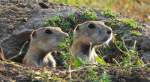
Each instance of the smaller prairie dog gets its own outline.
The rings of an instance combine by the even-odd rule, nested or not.
[[[74,30],[73,37],[73,43],[71,47],[70,51],[73,56],[81,58],[86,64],[97,64],[96,59],[97,55],[98,56],[95,51],[95,47],[96,48],[100,45],[104,44],[108,44],[112,38],[112,29],[104,24],[103,22],[99,21],[88,21],[81,24],[78,24]]]
[[[56,67],[56,62],[53,56],[52,57],[52,52],[58,49],[58,47],[59,43],[65,39],[68,35],[68,34],[64,32],[58,27],[46,27],[38,29],[34,31],[33,31],[30,38],[31,38],[30,45],[29,43],[29,48],[23,60],[23,63],[30,66],[42,67],[46,66],[51,67]]]

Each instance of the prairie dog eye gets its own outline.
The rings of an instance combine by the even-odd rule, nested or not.
[[[111,30],[108,30],[107,33],[109,36],[111,34]]]
[[[46,31],[45,29],[45,33],[50,34],[54,33],[49,29],[47,29]]]
[[[92,29],[97,27],[92,23],[88,25],[88,28]]]

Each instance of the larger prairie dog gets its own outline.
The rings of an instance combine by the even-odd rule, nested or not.
[[[42,67],[47,66],[52,67],[56,67],[56,62],[53,56],[52,57],[52,52],[55,50],[57,50],[59,43],[65,39],[66,36],[67,38],[68,34],[64,32],[58,27],[44,27],[46,28],[41,28],[34,31],[33,32],[31,35],[31,40],[29,46],[29,48],[26,55],[25,56],[23,60],[23,63],[30,66]]]
[[[81,24],[78,24],[74,30],[73,37],[73,43],[70,50],[71,54],[75,56],[76,57],[78,57],[85,61],[86,64],[97,64],[96,59],[97,55],[98,56],[95,51],[95,48],[99,46],[100,45],[104,44],[108,44],[112,38],[112,29],[104,24],[103,22],[99,21],[88,21]]]

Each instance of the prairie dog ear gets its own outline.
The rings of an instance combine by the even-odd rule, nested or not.
[[[79,24],[75,27],[74,31],[79,31],[80,24]]]
[[[31,34],[31,37],[36,37],[37,35],[37,31],[35,30],[33,30]]]

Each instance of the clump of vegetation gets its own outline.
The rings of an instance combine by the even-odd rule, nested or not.
[[[85,81],[92,82],[99,82],[100,80],[100,76],[98,76],[98,73],[92,68],[90,69],[88,69],[87,73],[89,74],[86,74],[85,79]]]
[[[86,9],[83,13],[83,15],[81,17],[86,20],[96,20],[97,19],[97,15],[95,11],[88,9]]]
[[[99,82],[112,82],[110,78],[110,75],[106,73],[108,72],[104,71],[102,74]]]
[[[110,9],[105,9],[107,10],[104,10],[100,13],[104,16],[110,18],[114,18],[118,15]]]
[[[145,28],[143,26],[138,23],[138,22],[133,19],[125,18],[121,19],[120,21],[130,27],[129,31],[130,29],[130,34],[134,36],[141,36],[143,34],[138,30],[143,30]]]
[[[120,21],[129,26],[132,30],[143,29],[143,27],[139,24],[138,23],[138,22],[133,19],[125,18],[121,19]]]
[[[139,58],[139,55],[137,50],[136,49],[136,41],[135,41],[133,46],[131,48],[127,48],[127,47],[123,39],[121,40],[123,41],[117,41],[115,42],[116,46],[119,50],[120,51],[124,54],[124,56],[120,64],[121,65],[125,67],[129,67],[132,66],[130,67],[134,66],[139,67],[143,67],[144,65],[144,61],[143,63],[142,59]]]
[[[111,60],[112,63],[112,61],[114,62],[118,65],[121,66],[128,67],[132,66],[131,67],[133,66],[140,67],[146,66],[145,65],[143,61],[139,56],[139,54],[136,48],[136,41],[132,47],[128,46],[130,45],[125,44],[125,42],[121,37],[127,34],[129,35],[136,36],[137,36],[137,37],[142,35],[142,33],[140,32],[143,28],[143,26],[141,26],[138,22],[133,19],[127,19],[129,18],[121,19],[122,20],[118,19],[114,18],[116,19],[111,19],[105,23],[105,24],[109,26],[113,29],[115,30],[117,28],[121,28],[119,29],[123,28],[125,30],[120,30],[120,31],[116,33],[116,35],[115,39],[116,39],[114,43],[115,45],[112,46],[108,48],[103,50],[102,53],[105,55],[109,53],[109,51],[114,50],[112,49],[116,49],[120,51],[119,54],[123,54],[121,55],[120,56],[120,57],[118,61],[114,59],[115,60]],[[109,54],[113,54],[112,52]]]
[[[132,30],[130,31],[131,35],[136,36],[141,36],[143,34],[141,32],[134,30]]]
[[[79,16],[74,13],[70,14],[69,13],[67,17],[59,16],[55,16],[51,17],[45,22],[44,26],[50,26],[61,27],[63,31],[67,31],[67,32],[72,28],[70,27],[74,28],[76,24],[80,23],[80,20],[82,22],[86,20],[96,20],[97,19],[97,15],[96,12],[93,11],[89,9],[86,9],[86,10],[79,14],[82,14]],[[78,19],[79,17],[80,19],[81,20]]]
[[[61,17],[59,16],[54,16],[50,18],[49,18],[47,22],[46,21],[45,26],[52,26],[50,25],[55,26],[59,26],[61,21]]]
[[[111,19],[107,21],[106,20],[105,24],[113,29],[120,27],[122,24],[123,23],[118,20],[114,19]]]
[[[84,61],[79,58],[77,58],[71,55],[69,49],[70,51],[70,48],[73,38],[72,36],[69,37],[64,40],[64,41],[59,44],[60,52],[62,57],[60,58],[64,58],[63,59],[65,62],[65,68],[69,68],[70,65],[72,68],[77,68],[85,64]]]
[[[72,27],[76,21],[75,19],[75,15],[70,14],[67,18],[60,16],[54,16],[48,19],[48,21],[43,25],[46,26],[51,26],[60,27],[63,29],[61,30],[67,31],[71,28],[69,27]]]
[[[120,28],[118,27],[122,28],[122,26],[124,30],[122,30],[119,32],[118,33],[119,35],[126,34],[127,33],[132,35],[133,36],[141,36],[142,34],[140,31],[144,29],[144,27],[136,21],[133,19],[125,18],[121,19],[113,18],[115,19],[111,19],[105,22],[105,24],[109,26],[113,29]]]
[[[86,82],[111,82],[111,78],[109,74],[107,74],[107,73],[104,69],[104,72],[100,75],[95,69],[91,68],[92,69],[87,69],[87,73],[84,77]]]
[[[125,18],[121,20],[121,21],[129,26],[133,29],[137,29],[138,27],[138,23],[133,19],[129,19]]]

